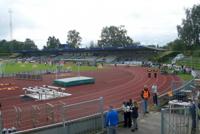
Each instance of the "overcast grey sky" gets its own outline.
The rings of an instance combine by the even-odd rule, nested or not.
[[[48,36],[54,36],[60,39],[61,43],[66,43],[67,33],[70,29],[75,29],[80,32],[81,37],[83,38],[82,43],[85,47],[91,40],[95,41],[99,39],[102,28],[105,26],[116,25],[114,26],[124,25],[128,31],[128,35],[135,41],[139,41],[143,44],[158,44],[162,45],[176,38],[177,34],[176,26],[181,23],[182,20],[185,16],[185,9],[190,8],[195,4],[200,4],[200,0],[0,0],[0,40],[5,39],[9,40],[10,35],[9,30],[9,17],[8,10],[12,8],[13,14],[13,38],[18,40],[23,41],[27,38],[31,38],[41,49],[46,43]]]

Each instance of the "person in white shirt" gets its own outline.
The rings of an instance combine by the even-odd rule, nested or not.
[[[127,127],[127,120],[128,122],[127,115],[127,102],[123,102],[122,109],[124,117],[124,127]]]
[[[153,84],[152,87],[153,101],[154,105],[157,106],[158,106],[158,96],[157,85],[155,84]]]

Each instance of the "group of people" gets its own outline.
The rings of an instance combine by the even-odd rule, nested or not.
[[[132,101],[132,99],[131,99],[127,102],[123,102],[122,108],[124,116],[124,127],[128,127],[131,128],[131,131],[139,130],[138,129],[137,119],[139,115],[138,112],[138,103],[136,101]],[[108,129],[107,128],[107,133],[110,134],[116,134],[116,129],[118,125],[118,113],[115,109],[114,110],[112,105],[111,107],[110,105],[109,110],[106,115],[106,125]]]
[[[127,102],[123,102],[122,109],[124,117],[124,127],[128,127],[131,128],[131,131],[139,130],[138,129],[137,119],[139,115],[138,112],[138,105],[137,101],[132,101],[132,99],[131,99]]]
[[[123,102],[122,107],[123,114],[124,120],[124,127],[132,128],[131,129],[132,133],[133,132],[137,130],[138,130],[138,126],[137,119],[139,115],[138,112],[138,107],[139,109],[138,103],[137,101],[130,99],[127,101]],[[143,107],[143,110],[144,114],[148,113],[148,101],[150,97],[150,96],[152,92],[153,97],[153,101],[155,106],[158,106],[158,100],[157,102],[158,97],[157,86],[156,84],[153,84],[150,91],[146,85],[145,85],[143,90],[141,91],[141,95]],[[118,123],[118,113],[111,105],[109,109],[109,110],[106,116],[106,125],[108,129],[108,131],[107,129],[108,134],[116,134],[116,130]]]

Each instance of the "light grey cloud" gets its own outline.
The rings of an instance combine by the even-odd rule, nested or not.
[[[12,19],[11,17],[13,33],[14,36],[19,33],[17,31],[20,29],[27,29],[31,30],[35,28],[36,28],[36,23],[32,20],[30,16],[26,16],[26,14],[25,12],[21,12],[17,5],[21,3],[22,2],[15,0],[17,1],[9,0],[2,0],[4,1],[0,1],[0,6],[1,10],[0,15],[0,39],[9,39],[10,31],[10,17],[9,10],[13,11],[12,12]],[[28,37],[28,36],[26,37],[21,37],[24,39]],[[18,38],[13,38],[16,39],[20,39]]]
[[[33,39],[40,48],[45,45],[48,37],[53,35],[60,39],[62,43],[66,43],[67,31],[74,29],[78,30],[83,39],[83,44],[87,44],[91,40],[98,40],[100,35],[101,30],[104,26],[115,25],[125,25],[129,35],[135,40],[149,44],[153,42],[157,44],[163,44],[176,38],[177,37],[176,30],[176,25],[180,24],[182,19],[185,16],[184,9],[191,8],[194,4],[198,4],[200,0],[55,0],[0,0],[0,7],[1,10],[0,15],[0,39],[4,38],[9,39],[9,23],[8,10],[10,7],[13,11],[13,37],[18,40],[25,40],[26,37]]]

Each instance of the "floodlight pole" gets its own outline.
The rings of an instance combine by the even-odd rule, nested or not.
[[[10,41],[12,41],[13,37],[13,32],[12,19],[12,13],[13,13],[11,9],[9,9],[8,14],[9,12],[10,23],[9,21],[10,33]]]
[[[78,77],[80,77],[80,62],[76,63],[78,64]]]
[[[56,64],[56,80],[58,76],[58,68],[57,70],[58,66]]]
[[[192,55],[191,56],[191,70],[193,67]]]
[[[196,133],[198,134],[199,132],[199,121],[198,116],[199,118],[198,114],[199,108],[198,106],[199,102],[198,104],[199,99],[198,101],[199,96],[198,95],[199,89],[197,88],[194,89],[197,90],[194,98],[195,105],[196,117]]]
[[[3,70],[2,72],[2,65],[0,61],[0,74],[2,75]]]

